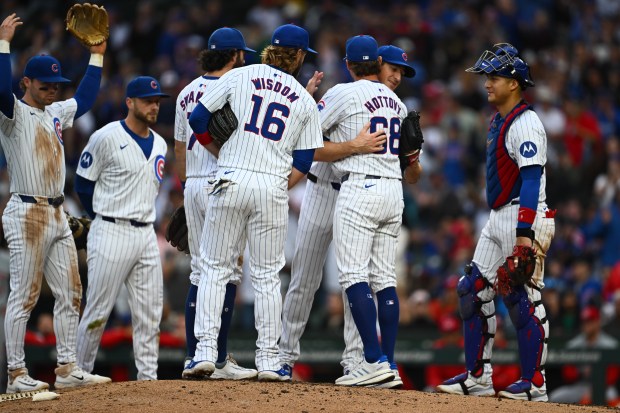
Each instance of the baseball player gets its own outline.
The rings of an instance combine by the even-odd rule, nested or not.
[[[85,371],[92,371],[101,337],[122,285],[127,287],[132,318],[134,354],[138,380],[156,380],[159,345],[158,336],[163,304],[163,282],[160,256],[153,224],[155,220],[155,201],[163,176],[167,146],[163,138],[150,128],[157,120],[161,98],[169,96],[161,92],[159,81],[151,77],[141,76],[134,79],[127,85],[125,102],[129,111],[125,120],[111,122],[93,133],[82,153],[78,167],[75,187],[85,209],[94,217],[88,236],[88,284],[85,308],[78,329],[78,364]]]
[[[364,125],[370,121],[370,131],[385,130],[387,139],[381,150],[374,153],[344,158],[333,163],[333,169],[341,184],[335,207],[333,232],[340,283],[346,293],[354,321],[363,343],[364,359],[335,383],[352,386],[379,384],[395,380],[394,348],[398,323],[398,299],[396,293],[395,256],[396,242],[402,219],[403,201],[399,152],[400,125],[406,114],[406,108],[394,92],[379,82],[380,64],[377,43],[371,36],[357,36],[347,40],[346,51],[347,66],[355,82],[335,86],[326,93],[321,102],[323,106],[320,113],[323,132],[333,143],[346,142]],[[382,341],[380,345],[376,330],[377,314],[371,290],[376,292]],[[411,183],[410,166],[404,170],[404,178]],[[331,146],[327,144],[316,152],[319,157]]]
[[[467,266],[457,288],[460,298],[460,314],[464,321],[465,356],[466,372],[446,381],[437,390],[448,393],[493,396],[491,356],[496,326],[494,300],[498,266],[510,255],[514,245],[534,247],[537,253],[536,269],[530,283],[518,287],[504,298],[512,323],[516,326],[521,368],[521,379],[497,394],[502,397],[525,400],[546,401],[545,365],[549,327],[541,297],[544,272],[544,258],[555,232],[554,212],[548,209],[546,203],[544,166],[546,162],[547,144],[545,130],[537,115],[522,98],[522,90],[534,86],[527,63],[519,55],[517,49],[506,43],[499,43],[483,53],[474,66],[466,71],[486,75],[485,87],[489,102],[499,110],[492,119],[487,136],[487,201],[491,211],[490,217],[481,234],[471,264]]]
[[[283,365],[293,367],[300,354],[299,341],[306,327],[315,294],[320,285],[328,247],[332,239],[333,213],[340,183],[334,174],[330,164],[323,162],[314,162],[310,170],[301,209],[292,267],[291,280],[284,302],[283,313],[283,333],[279,344],[280,358]],[[393,90],[399,85],[402,76],[411,77],[415,76],[415,71],[406,61],[406,53],[401,49],[394,46],[384,46],[378,49],[382,60],[379,80]],[[341,364],[346,372],[351,370],[363,360],[363,346],[349,310],[346,294],[342,294],[345,305],[345,348]],[[385,140],[384,130],[378,130],[368,138],[364,139],[370,124],[369,122],[354,140],[329,145],[326,149],[345,148],[340,159],[346,156],[347,152],[351,154],[376,152],[382,150]],[[402,386],[402,380],[397,376],[391,382],[379,384],[378,387],[387,387],[391,388]],[[324,104],[319,101],[319,109]]]
[[[214,144],[206,129],[212,112],[229,103],[239,122],[239,126],[219,152],[216,181],[210,191],[206,219],[201,241],[201,259],[204,265],[199,284],[195,333],[199,341],[194,358],[188,368],[198,375],[209,376],[214,370],[218,352],[217,343],[226,285],[234,275],[240,240],[249,243],[249,263],[255,295],[255,323],[258,333],[256,359],[259,380],[276,381],[289,379],[292,371],[281,369],[278,358],[278,343],[281,333],[281,301],[279,272],[285,264],[284,247],[288,217],[288,189],[297,183],[308,171],[311,165],[315,148],[322,146],[320,124],[314,100],[294,76],[299,72],[307,52],[317,53],[308,46],[309,36],[305,29],[289,24],[278,27],[274,32],[271,43],[261,54],[262,64],[232,70],[210,84],[190,118],[190,124],[198,140],[213,152]]]
[[[204,224],[207,200],[205,189],[208,185],[208,181],[214,179],[217,169],[217,159],[201,145],[196,143],[196,139],[188,123],[189,116],[202,96],[208,84],[232,69],[243,66],[245,52],[256,52],[246,46],[242,33],[234,28],[220,28],[212,33],[209,39],[207,50],[201,52],[199,59],[205,74],[195,79],[180,92],[176,102],[175,133],[175,151],[177,167],[184,186],[185,206],[188,228],[188,237],[191,253],[191,264],[190,287],[186,302],[185,318],[186,322],[187,354],[182,378],[191,378],[190,371],[185,368],[194,356],[197,342],[194,332],[196,309],[196,298],[200,276],[199,260],[200,256],[199,249],[200,238]],[[227,354],[227,336],[232,318],[237,286],[242,278],[241,268],[236,266],[234,275],[226,286],[226,290],[218,340],[218,354],[215,371],[210,378],[229,379],[247,379],[256,377],[258,373],[255,369],[247,369],[240,366]]]
[[[92,107],[98,93],[106,43],[90,47],[91,57],[87,70],[73,98],[55,103],[60,83],[70,82],[62,74],[58,60],[48,55],[35,56],[27,62],[20,85],[25,95],[18,100],[11,90],[10,42],[22,20],[13,13],[4,19],[0,27],[0,139],[8,164],[11,197],[2,216],[2,222],[10,253],[10,288],[5,321],[6,347],[8,366],[8,393],[47,389],[49,384],[30,377],[25,366],[24,342],[27,321],[39,297],[43,275],[55,297],[54,316],[54,328],[57,344],[56,389],[90,384],[110,382],[109,378],[88,374],[76,366],[76,336],[82,292],[73,237],[62,207],[64,199],[65,169],[63,130],[72,126],[73,121],[85,113]]]

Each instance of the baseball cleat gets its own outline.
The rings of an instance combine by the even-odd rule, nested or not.
[[[214,372],[210,377],[214,379],[240,380],[256,378],[258,374],[257,370],[243,367],[239,366],[235,359],[229,354],[223,364],[222,367],[218,367],[219,363],[216,363],[216,367]]]
[[[349,386],[367,386],[385,383],[394,380],[395,375],[391,368],[386,356],[382,356],[379,360],[373,363],[370,363],[365,360],[347,374],[337,379],[335,383],[336,385]]]
[[[63,365],[59,365],[55,370],[56,375],[55,388],[57,389],[70,388],[90,385],[110,383],[111,379],[108,377],[93,374],[86,372],[74,363],[68,363]]]
[[[258,373],[258,381],[292,381],[292,370],[291,366],[287,364],[283,364],[279,370],[265,370]]]
[[[437,386],[437,391],[450,394],[481,396],[494,396],[495,392],[493,387],[492,382],[484,383],[479,383],[467,372],[466,372],[445,381],[441,384]]]
[[[396,363],[390,363],[391,370],[394,374],[394,379],[383,383],[375,384],[368,385],[367,387],[379,388],[386,389],[397,389],[403,387],[403,382],[399,374],[398,369]]]
[[[28,375],[28,370],[24,368],[8,371],[8,383],[6,393],[16,393],[34,391],[46,389],[49,389],[49,384],[45,382],[34,379]]]
[[[187,379],[192,379],[197,380],[204,379],[210,377],[215,370],[215,363],[208,361],[197,361],[191,360],[184,369],[182,374],[182,378]]]
[[[520,379],[520,380],[510,385],[504,390],[498,392],[498,397],[500,397],[518,400],[535,401],[548,401],[548,398],[546,388],[546,383],[539,387],[536,386],[528,380],[524,379]]]

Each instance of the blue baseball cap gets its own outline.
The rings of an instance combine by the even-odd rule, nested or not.
[[[166,97],[170,96],[161,92],[161,88],[159,82],[155,78],[147,76],[139,76],[129,82],[127,86],[126,93],[126,97],[131,98],[143,98],[157,96]]]
[[[208,50],[243,50],[249,52],[256,52],[256,51],[247,47],[243,35],[239,30],[232,28],[225,27],[216,30],[211,35],[208,41]]]
[[[346,43],[346,55],[345,59],[352,62],[369,62],[378,60],[378,45],[376,41],[372,36],[366,35],[358,35],[348,39]]]
[[[408,57],[406,52],[402,49],[392,45],[388,45],[379,47],[378,51],[378,55],[382,57],[383,62],[391,64],[402,67],[404,70],[404,76],[411,78],[415,76],[416,72],[414,68],[407,63]]]
[[[36,79],[42,82],[55,83],[62,83],[71,82],[69,79],[62,77],[60,64],[57,59],[49,55],[40,55],[30,58],[25,67],[24,72],[24,76],[32,79]]]
[[[308,52],[317,54],[317,52],[309,47],[309,34],[304,28],[291,24],[287,24],[277,28],[273,34],[271,44],[275,46],[287,47],[299,49]]]

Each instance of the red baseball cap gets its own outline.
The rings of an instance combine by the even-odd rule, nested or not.
[[[590,321],[599,320],[600,318],[600,313],[599,309],[594,306],[589,305],[583,308],[580,314],[580,319],[583,321]]]

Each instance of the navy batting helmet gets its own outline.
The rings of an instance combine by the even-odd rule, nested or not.
[[[483,74],[491,74],[516,79],[523,90],[529,87],[534,87],[535,85],[531,77],[530,69],[527,63],[519,56],[518,51],[515,47],[507,43],[499,43],[494,45],[492,49],[484,51],[478,60],[475,65],[465,70],[468,72]]]

